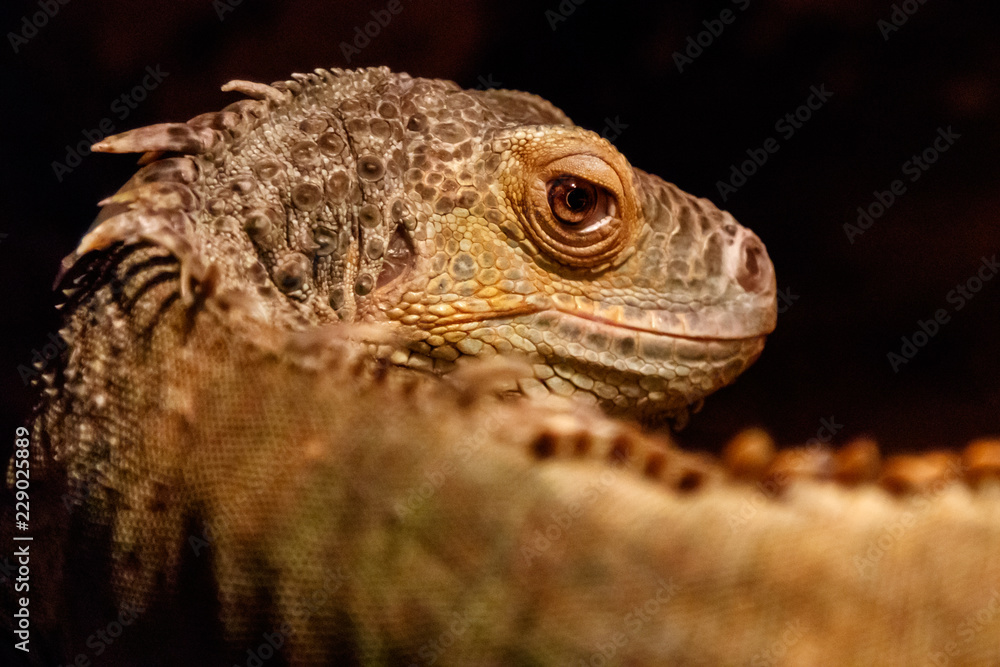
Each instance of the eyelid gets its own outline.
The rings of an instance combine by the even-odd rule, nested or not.
[[[602,159],[596,156],[584,154],[578,154],[560,158],[549,163],[544,167],[541,173],[544,182],[563,174],[569,174],[589,181],[608,190],[617,198],[621,198],[623,194],[623,187],[620,179],[616,171]]]

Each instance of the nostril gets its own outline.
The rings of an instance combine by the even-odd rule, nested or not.
[[[763,244],[754,236],[746,237],[741,246],[741,260],[736,277],[739,284],[748,292],[760,292],[767,288],[770,282],[769,262]]]
[[[759,272],[758,259],[757,259],[760,252],[759,248],[753,247],[744,248],[745,258],[745,267],[748,274],[755,277]]]

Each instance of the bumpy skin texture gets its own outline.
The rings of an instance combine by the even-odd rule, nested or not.
[[[253,296],[268,320],[290,329],[342,320],[394,324],[411,345],[393,357],[393,363],[445,372],[462,356],[486,357],[500,352],[524,354],[537,372],[519,385],[524,393],[574,395],[612,408],[659,417],[685,414],[685,407],[731,381],[758,357],[776,318],[774,272],[761,242],[727,213],[631,166],[604,138],[572,125],[563,113],[538,97],[513,91],[463,91],[450,82],[418,79],[380,69],[302,75],[275,88],[235,81],[226,87],[264,98],[182,124],[144,128],[103,141],[94,150],[132,151],[169,146],[198,155],[153,163],[112,203],[135,206],[136,197],[177,197],[186,212],[183,235],[195,238],[197,255],[213,258],[223,289],[259,289]],[[553,217],[554,188],[569,176],[596,185],[597,203],[590,217],[565,225]],[[104,245],[135,228],[149,232],[141,204],[98,229],[84,248]],[[232,139],[221,138],[205,127],[228,127]],[[147,179],[161,187],[134,188]]]
[[[189,122],[144,128],[103,141],[102,151],[148,151],[146,165],[107,205],[64,269],[67,349],[57,369],[42,376],[43,396],[31,435],[34,553],[32,656],[38,664],[66,663],[81,655],[104,664],[861,664],[985,664],[1000,651],[1000,539],[997,447],[984,442],[964,454],[880,462],[870,447],[776,453],[759,434],[734,442],[722,464],[684,452],[560,393],[633,414],[684,415],[685,406],[732,379],[755,358],[774,321],[774,273],[758,239],[713,207],[629,166],[613,148],[538,97],[506,91],[476,92],[380,70],[307,74],[279,85],[229,84],[257,98]],[[91,639],[119,617],[130,620],[112,643]],[[4,587],[4,623],[12,628],[13,592]],[[12,508],[4,508],[4,539],[12,530]]]

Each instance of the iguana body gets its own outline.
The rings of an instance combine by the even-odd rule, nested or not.
[[[775,319],[774,274],[761,242],[724,212],[630,166],[614,148],[538,97],[507,91],[474,91],[379,70],[307,74],[274,86],[236,82],[227,87],[257,97],[183,123],[144,128],[104,140],[97,150],[146,152],[147,166],[113,197],[64,269],[67,353],[47,384],[33,433],[36,492],[54,500],[41,514],[49,557],[34,628],[55,661],[97,656],[88,636],[125,611],[142,610],[106,652],[122,664],[736,664],[907,663],[945,651],[950,664],[983,664],[1000,651],[1000,618],[967,631],[1000,582],[998,497],[989,445],[971,452],[957,475],[919,460],[889,466],[882,481],[933,492],[899,501],[875,485],[876,460],[813,451],[783,458],[751,448],[730,456],[765,486],[728,482],[722,465],[675,450],[560,394],[644,418],[685,417],[687,406],[732,380],[758,356]],[[786,487],[790,476],[860,482],[858,489],[808,479]],[[520,360],[520,365],[471,363],[498,353]],[[495,398],[516,389],[524,398]]]

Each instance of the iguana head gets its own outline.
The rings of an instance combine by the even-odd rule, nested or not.
[[[225,284],[251,286],[274,318],[294,311],[294,322],[366,321],[390,323],[410,340],[408,351],[393,355],[394,362],[425,370],[448,371],[462,358],[514,353],[528,358],[536,376],[519,382],[523,393],[573,394],[623,412],[668,416],[684,414],[686,406],[732,381],[758,357],[777,316],[773,267],[761,241],[724,211],[634,167],[604,138],[574,125],[561,111],[537,96],[506,90],[464,91],[451,82],[412,78],[383,69],[321,71],[269,86],[234,81],[225,87],[256,97],[185,123],[143,128],[104,140],[95,149],[113,151],[164,150],[193,156],[164,158],[143,169],[111,202],[135,215],[140,189],[182,180],[196,201],[183,204],[192,224],[193,243],[207,262],[219,265]]]
[[[464,354],[522,353],[533,363],[536,378],[520,382],[523,391],[586,395],[619,409],[671,414],[731,381],[757,358],[776,317],[774,271],[761,241],[726,212],[632,166],[606,139],[573,125],[560,111],[535,96],[507,91],[460,91],[441,86],[437,95],[422,97],[419,123],[411,123],[405,136],[409,166],[402,179],[407,205],[416,219],[408,270],[389,283],[379,307],[384,316],[418,332],[423,340],[416,353],[450,361]]]

